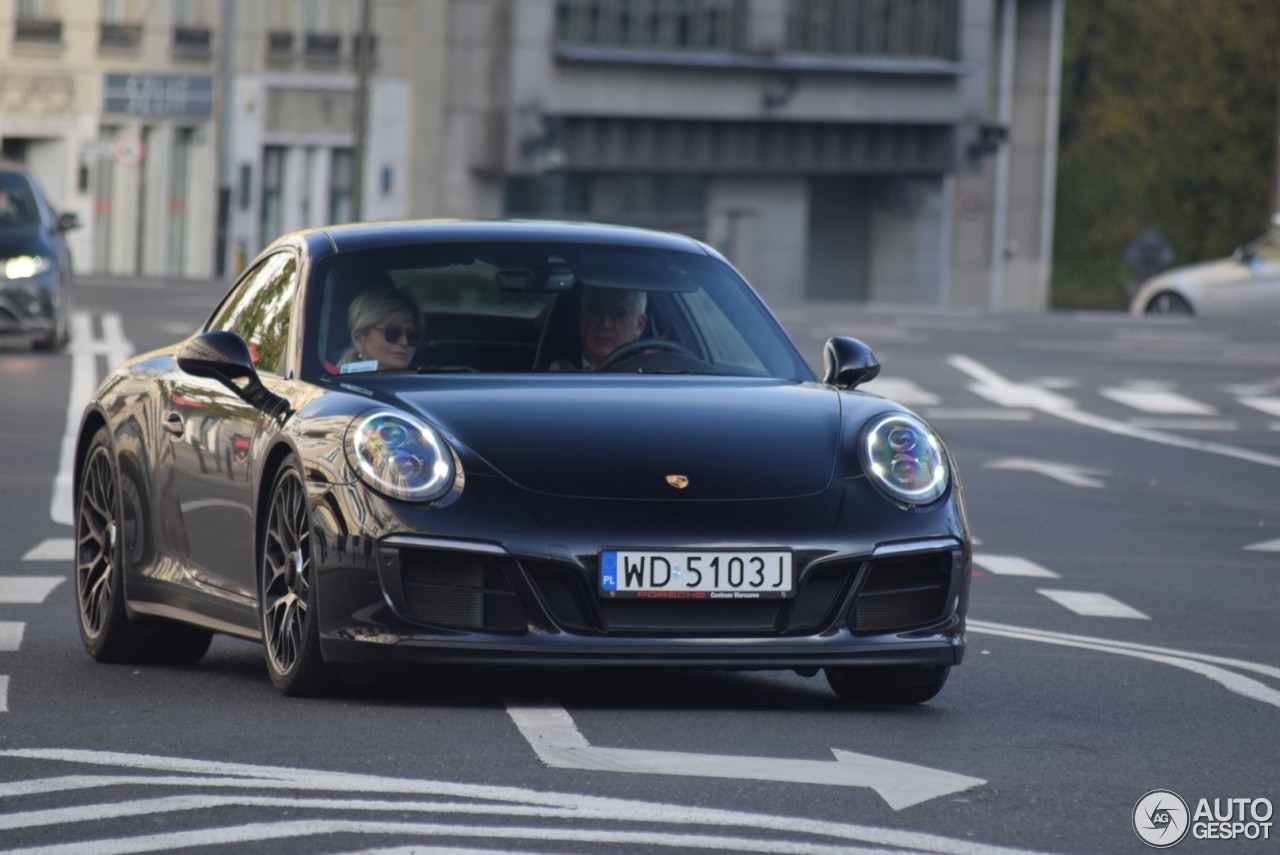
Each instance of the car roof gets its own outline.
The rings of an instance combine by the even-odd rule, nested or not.
[[[686,236],[623,226],[549,221],[483,220],[413,220],[406,221],[372,222],[327,226],[284,235],[274,243],[278,244],[304,241],[315,251],[320,249],[317,243],[327,244],[330,252],[343,252],[431,243],[484,242],[562,242],[603,244],[674,250],[704,254],[714,254],[704,244]]]

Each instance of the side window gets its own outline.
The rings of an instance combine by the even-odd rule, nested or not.
[[[281,373],[289,336],[290,320],[297,281],[297,260],[291,252],[279,252],[268,257],[244,279],[240,286],[217,311],[208,326],[209,331],[221,330],[237,332],[248,344],[258,370],[273,373]]]

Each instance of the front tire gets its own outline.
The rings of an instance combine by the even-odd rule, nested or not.
[[[93,436],[81,475],[76,518],[76,548],[75,581],[80,633],[87,653],[96,661],[109,663],[140,662],[182,664],[195,662],[207,652],[212,637],[209,632],[176,624],[155,624],[139,628],[130,623],[125,605],[124,574],[126,569],[125,530],[118,469],[115,463],[108,431],[104,426]]]
[[[1178,293],[1171,291],[1163,291],[1156,294],[1147,304],[1145,308],[1145,314],[1152,315],[1164,315],[1189,317],[1194,315],[1194,310],[1188,300]]]
[[[907,705],[924,703],[935,697],[943,687],[949,675],[950,666],[843,666],[825,668],[825,674],[831,688],[841,700],[852,703],[870,703]]]
[[[329,694],[338,686],[337,671],[324,662],[321,654],[316,606],[316,583],[309,516],[303,479],[296,464],[291,460],[280,469],[272,487],[262,539],[259,607],[267,670],[273,684],[287,696],[312,696]]]

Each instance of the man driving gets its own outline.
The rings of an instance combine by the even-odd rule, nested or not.
[[[581,367],[585,370],[593,370],[610,354],[619,347],[637,339],[643,334],[646,324],[647,291],[587,286],[583,291],[580,324],[582,342]]]

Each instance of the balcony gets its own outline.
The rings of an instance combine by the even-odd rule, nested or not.
[[[294,59],[295,51],[295,34],[290,31],[269,31],[267,35],[266,57],[268,62],[275,63],[288,63]]]
[[[212,31],[209,27],[187,26],[175,26],[173,30],[173,55],[178,58],[197,59],[209,59],[212,55]]]
[[[99,24],[99,47],[101,51],[135,51],[140,48],[142,36],[142,25],[104,21]]]
[[[22,45],[62,46],[63,22],[59,19],[43,19],[18,17],[15,21],[15,43]]]
[[[308,63],[328,65],[335,65],[341,61],[341,36],[333,33],[319,33],[313,32],[305,34],[304,51],[304,58]]]

